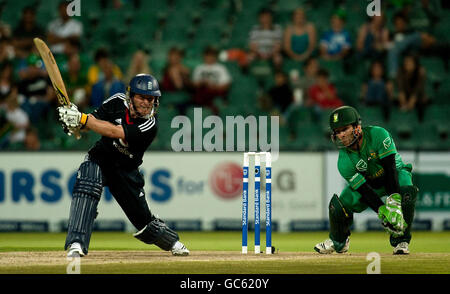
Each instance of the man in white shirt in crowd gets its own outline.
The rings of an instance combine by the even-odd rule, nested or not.
[[[67,7],[69,4],[69,2],[63,1],[58,5],[59,17],[48,24],[48,33],[47,38],[50,45],[51,51],[55,54],[60,54],[64,53],[64,48],[66,39],[75,38],[79,39],[83,33],[83,28],[82,23],[70,17],[67,12]]]
[[[197,66],[194,70],[192,80],[194,88],[193,102],[195,106],[203,106],[210,107],[213,112],[217,114],[217,110],[213,103],[215,97],[221,97],[225,99],[231,84],[231,77],[226,67],[218,62],[218,51],[213,47],[208,46],[204,51],[203,55],[204,63]]]

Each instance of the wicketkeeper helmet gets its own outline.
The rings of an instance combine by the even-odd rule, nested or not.
[[[340,148],[352,146],[356,142],[360,135],[360,133],[354,129],[354,138],[349,145],[343,145],[341,141],[337,138],[335,130],[341,127],[347,126],[348,125],[352,125],[356,127],[357,125],[361,125],[361,118],[359,114],[355,108],[348,106],[342,106],[332,111],[329,120],[330,128],[332,132],[331,137],[332,141]]]

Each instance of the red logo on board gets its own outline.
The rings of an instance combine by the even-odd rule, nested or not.
[[[242,167],[235,163],[226,162],[218,165],[214,168],[210,177],[210,185],[215,194],[224,199],[232,199],[237,197],[241,195],[242,191]]]

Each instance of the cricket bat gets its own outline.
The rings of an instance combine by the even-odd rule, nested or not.
[[[62,78],[57,64],[52,53],[48,47],[45,42],[38,38],[33,39],[35,45],[38,50],[41,57],[45,65],[45,67],[52,83],[54,89],[56,93],[59,104],[63,106],[70,106],[71,103],[66,90],[65,85]],[[81,137],[79,130],[77,130],[74,134],[77,139],[80,139]]]

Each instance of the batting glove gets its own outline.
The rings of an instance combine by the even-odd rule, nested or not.
[[[69,130],[73,129],[74,130],[82,127],[87,124],[88,116],[85,114],[80,112],[75,104],[71,104],[70,106],[61,106],[57,108],[58,113],[59,115],[59,119]]]

